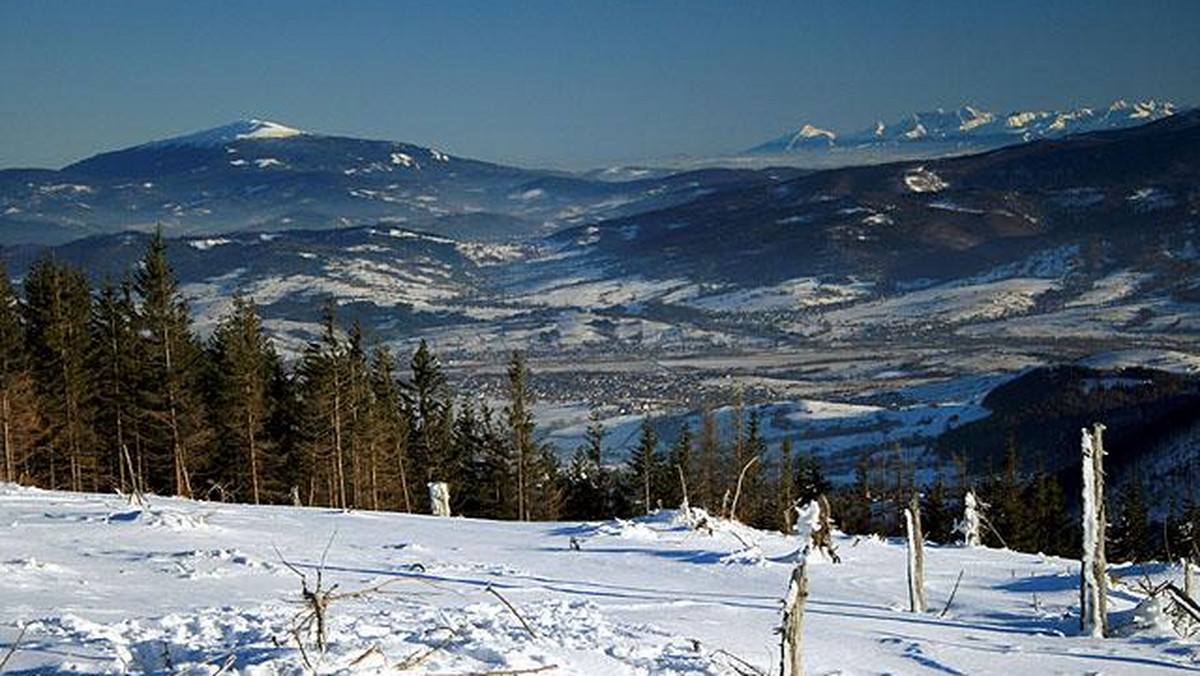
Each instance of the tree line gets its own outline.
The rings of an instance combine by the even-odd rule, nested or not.
[[[436,355],[423,340],[403,364],[394,352],[368,340],[357,321],[342,327],[332,302],[324,306],[319,335],[290,366],[279,355],[251,298],[236,296],[208,339],[197,336],[161,231],[152,236],[140,261],[122,280],[107,280],[93,288],[85,273],[48,254],[33,262],[18,291],[0,269],[0,423],[3,429],[0,479],[53,489],[138,492],[251,503],[278,503],[417,512],[428,511],[427,483],[448,482],[454,514],[525,520],[630,516],[679,503],[690,486],[692,504],[758,524],[784,528],[793,495],[790,451],[778,467],[763,467],[766,448],[757,414],[738,408],[731,442],[721,440],[713,412],[706,412],[695,435],[687,428],[665,454],[649,419],[628,463],[604,457],[605,427],[594,412],[584,443],[567,467],[560,464],[557,451],[537,435],[529,370],[520,352],[510,355],[504,401],[496,404],[453,389]],[[790,479],[763,483],[773,473]]]
[[[593,410],[582,445],[564,467],[557,450],[537,436],[528,365],[517,351],[508,360],[505,398],[498,405],[453,389],[437,357],[423,340],[403,364],[391,350],[368,340],[357,321],[343,328],[332,303],[324,306],[320,333],[292,366],[280,358],[252,299],[237,296],[208,339],[198,338],[160,230],[128,276],[92,287],[84,273],[48,255],[33,262],[18,294],[6,274],[0,274],[0,422],[2,426],[0,480],[78,491],[144,492],[253,503],[280,503],[413,512],[428,512],[427,483],[449,483],[453,513],[516,520],[591,519],[633,516],[684,502],[762,528],[790,531],[796,505],[827,494],[845,532],[899,534],[899,509],[918,491],[930,540],[948,542],[961,509],[961,488],[972,484],[989,509],[988,542],[1017,549],[1071,555],[1078,541],[1065,492],[1055,474],[1018,472],[1018,451],[1010,441],[1002,471],[972,478],[963,469],[952,490],[942,479],[921,486],[899,452],[873,466],[864,459],[852,485],[836,488],[827,480],[817,459],[800,452],[785,438],[777,453],[768,453],[760,412],[736,402],[723,429],[712,409],[701,412],[695,430],[685,422],[664,445],[654,422],[646,418],[626,462],[605,457],[606,428]],[[1188,503],[1153,525],[1135,480],[1111,508],[1116,553],[1136,559],[1172,552],[1191,556],[1200,535],[1200,507]]]

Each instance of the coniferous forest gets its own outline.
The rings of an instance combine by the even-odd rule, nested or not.
[[[159,231],[129,275],[92,286],[84,273],[48,256],[34,262],[19,291],[0,273],[0,416],[3,427],[1,479],[55,490],[139,492],[243,503],[275,503],[427,513],[429,482],[448,483],[453,514],[500,519],[540,520],[630,517],[683,502],[763,528],[791,530],[795,506],[827,494],[843,531],[899,535],[901,507],[919,493],[928,537],[935,542],[955,541],[954,523],[961,515],[963,487],[970,485],[988,507],[984,542],[1019,550],[1076,555],[1078,519],[1058,477],[1047,472],[1023,473],[1011,438],[1001,471],[981,477],[961,475],[921,484],[901,453],[861,461],[851,486],[834,487],[817,461],[790,439],[769,452],[758,413],[736,402],[729,430],[720,430],[712,410],[702,412],[697,430],[684,425],[672,439],[662,440],[648,418],[625,462],[605,457],[603,421],[593,412],[583,443],[564,466],[558,449],[538,440],[529,368],[520,352],[510,355],[504,401],[492,402],[453,389],[432,347],[423,342],[408,356],[369,342],[357,322],[342,326],[333,303],[323,306],[321,332],[294,364],[285,364],[265,330],[253,300],[238,296],[207,341],[197,336]],[[1113,549],[1119,557],[1134,560],[1199,552],[1200,505],[1177,505],[1153,524],[1140,485],[1134,480],[1110,504]]]

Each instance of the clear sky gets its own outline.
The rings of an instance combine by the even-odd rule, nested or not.
[[[735,152],[807,122],[846,131],[909,112],[972,102],[997,111],[1105,104],[1115,98],[1162,98],[1200,104],[1200,3],[1195,0],[1064,1],[1060,0],[893,0],[867,3],[848,0],[340,0],[168,1],[0,0],[0,166],[57,166],[102,151],[257,116],[314,131],[409,141],[469,156],[528,165],[580,167],[614,161]]]

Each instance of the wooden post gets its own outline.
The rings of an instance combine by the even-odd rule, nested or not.
[[[1192,566],[1189,560],[1186,557],[1180,560],[1183,570],[1183,578],[1184,586],[1183,590],[1186,596],[1190,599],[1195,599],[1194,594],[1194,582]]]
[[[905,509],[905,514],[908,538],[907,542],[908,564],[907,568],[909,589],[910,611],[922,613],[927,612],[927,602],[924,585],[923,572],[923,536],[921,527],[919,497],[915,492],[910,502],[910,506]]]
[[[806,573],[806,561],[802,558],[793,570],[784,604],[781,634],[781,676],[803,676],[802,655],[802,631],[805,601],[808,595],[808,579]]]
[[[1082,633],[1099,638],[1107,636],[1107,571],[1105,545],[1107,522],[1104,495],[1103,460],[1104,452],[1102,435],[1105,427],[1097,422],[1090,431],[1086,428],[1082,430],[1082,528],[1083,532],[1080,587],[1081,605],[1080,620]]]
[[[447,517],[451,516],[450,505],[450,491],[447,483],[443,482],[429,482],[428,486],[430,502],[430,510],[432,515],[442,517]]]

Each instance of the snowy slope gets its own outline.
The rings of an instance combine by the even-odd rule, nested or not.
[[[520,524],[300,508],[236,506],[157,498],[141,510],[116,497],[44,492],[3,485],[0,492],[0,646],[7,650],[23,626],[26,632],[7,667],[16,673],[305,673],[291,628],[299,609],[299,578],[280,561],[282,556],[312,580],[328,541],[323,582],[345,595],[330,605],[330,648],[323,658],[309,651],[319,673],[393,673],[446,674],[541,668],[552,674],[734,674],[741,668],[730,654],[769,674],[776,664],[774,628],[796,544],[791,538],[725,526],[709,537],[678,527],[670,511],[642,522]],[[1194,671],[1195,643],[1168,639],[1162,628],[1104,641],[1076,636],[1076,561],[993,550],[932,547],[926,553],[930,602],[939,611],[962,570],[962,586],[946,616],[906,612],[902,545],[878,540],[839,538],[843,565],[814,564],[805,631],[805,662],[809,674],[1143,674]],[[1137,596],[1122,584],[1111,596],[1115,623],[1124,622]],[[531,632],[486,588],[490,584],[518,609]],[[758,544],[762,558],[743,551],[742,541]],[[1133,579],[1139,571],[1119,568],[1115,573]]]

